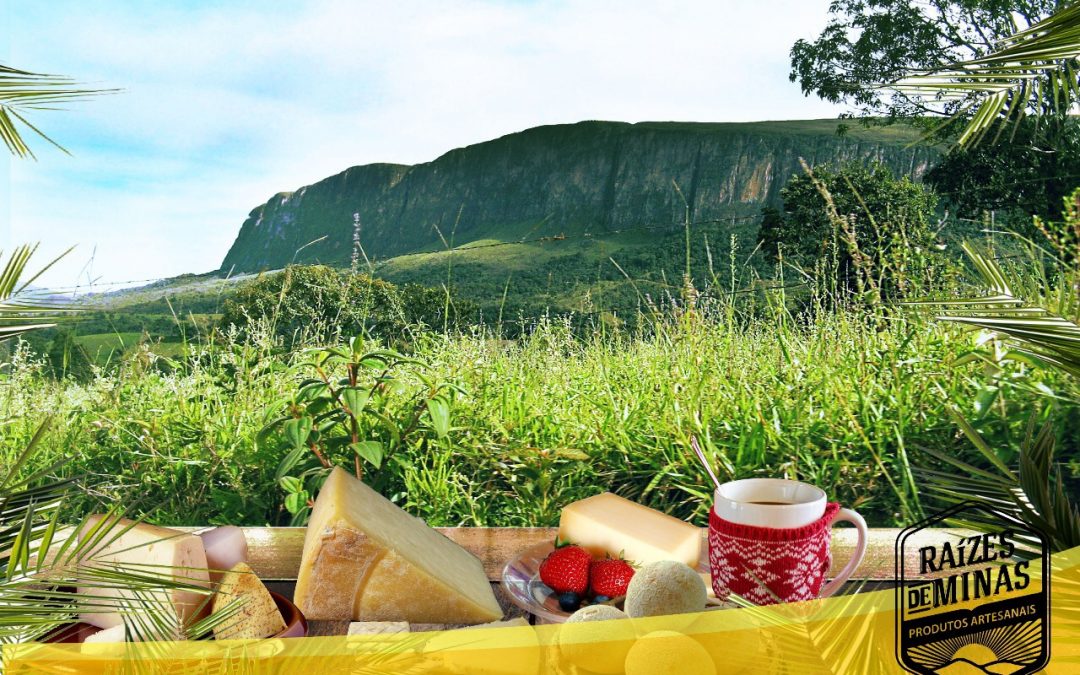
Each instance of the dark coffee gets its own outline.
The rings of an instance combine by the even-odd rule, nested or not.
[[[792,502],[772,501],[750,501],[746,503],[760,505],[790,505]]]

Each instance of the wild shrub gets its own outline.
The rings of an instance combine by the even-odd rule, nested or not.
[[[888,167],[878,164],[847,163],[836,167],[822,165],[792,177],[782,189],[783,210],[766,210],[758,240],[765,250],[801,267],[809,268],[821,260],[829,265],[822,271],[836,281],[840,289],[869,295],[878,299],[906,295],[933,277],[937,244],[933,221],[937,198],[930,189],[905,177],[897,178]]]
[[[443,290],[410,284],[401,287],[365,274],[321,265],[292,265],[281,271],[263,275],[245,284],[224,305],[220,326],[234,325],[242,328],[257,320],[268,319],[275,335],[285,340],[288,347],[305,341],[322,342],[344,335],[360,334],[397,341],[409,336],[411,327],[422,326],[440,330],[458,327],[472,310],[473,305],[455,299]]]

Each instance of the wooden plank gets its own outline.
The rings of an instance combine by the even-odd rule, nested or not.
[[[554,541],[557,529],[553,528],[435,528],[481,559],[490,581],[498,581],[505,563],[523,550],[539,543]],[[295,580],[299,567],[305,528],[254,528],[243,528],[249,544],[251,567],[261,577],[268,580]],[[852,578],[882,581],[893,579],[895,574],[895,541],[901,530],[897,528],[874,528],[870,532],[866,555]],[[835,575],[849,560],[855,548],[856,531],[845,527],[833,529],[832,552],[833,558],[830,576]],[[922,544],[940,543],[944,538],[963,536],[964,530],[938,530],[921,531],[909,542],[906,568],[911,571],[917,570],[917,547]]]

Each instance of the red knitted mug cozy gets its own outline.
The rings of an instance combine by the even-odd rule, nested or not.
[[[760,605],[816,599],[831,564],[830,543],[832,523],[840,508],[839,504],[831,502],[826,505],[824,516],[811,524],[795,528],[772,528],[737,524],[721,518],[711,509],[709,521],[709,556],[713,590],[722,601],[732,592]]]

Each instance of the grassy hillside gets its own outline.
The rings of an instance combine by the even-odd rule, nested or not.
[[[512,240],[482,239],[447,250],[399,256],[373,266],[374,274],[391,282],[436,285],[449,282],[456,294],[480,304],[489,323],[501,308],[506,318],[519,313],[532,317],[547,312],[555,313],[634,309],[646,296],[658,302],[674,289],[676,293],[686,268],[686,233],[683,227],[635,228],[607,236],[545,237],[516,242]],[[698,224],[691,228],[691,275],[705,286],[722,276],[727,286],[732,272],[728,264],[734,236],[737,254],[742,251],[735,274],[740,284],[773,263],[752,252],[757,227],[753,220],[745,219],[730,223]]]

